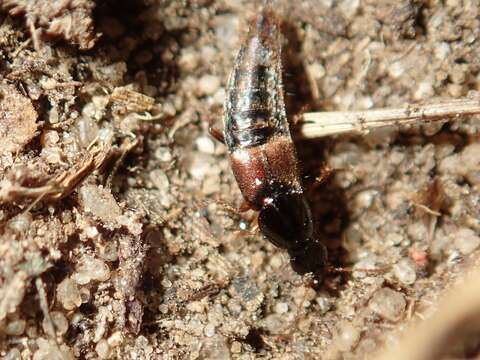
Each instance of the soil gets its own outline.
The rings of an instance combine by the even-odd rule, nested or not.
[[[0,356],[7,359],[119,358],[124,359],[174,358],[199,359],[349,359],[371,357],[398,343],[411,324],[431,316],[441,295],[480,257],[480,119],[477,115],[454,122],[375,131],[363,136],[343,136],[296,142],[303,171],[306,192],[317,222],[318,235],[328,248],[330,268],[321,284],[292,271],[287,254],[266,241],[255,228],[255,212],[238,213],[241,196],[231,171],[224,146],[208,136],[209,124],[221,125],[226,82],[251,17],[259,10],[259,3],[237,0],[146,1],[62,1],[7,0],[0,3],[0,187]],[[300,2],[275,0],[275,8],[281,20],[285,42],[284,78],[288,113],[292,121],[304,111],[359,110],[478,95],[480,88],[480,7],[477,0],[364,0],[307,0]],[[448,349],[444,356],[459,358],[479,355],[479,337],[469,337],[460,345]],[[327,168],[334,169],[324,182],[315,181]]]

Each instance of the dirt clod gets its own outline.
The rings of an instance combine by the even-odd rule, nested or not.
[[[27,97],[23,95],[12,85],[0,85],[0,136],[2,140],[0,143],[0,158],[4,158],[15,154],[22,149],[26,144],[32,140],[36,133],[37,127],[37,113],[34,108],[32,103]]]

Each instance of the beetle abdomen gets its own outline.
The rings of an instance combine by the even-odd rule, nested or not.
[[[281,51],[280,34],[278,22],[270,10],[264,9],[261,14],[257,16],[251,28],[246,42],[241,48],[237,58],[227,86],[227,96],[225,107],[224,125],[226,142],[231,153],[238,147],[250,147],[265,144],[273,135],[280,134],[288,135],[288,124],[285,112],[283,95],[281,71]]]

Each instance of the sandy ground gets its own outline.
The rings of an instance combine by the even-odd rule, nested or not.
[[[72,358],[177,359],[349,359],[369,357],[398,343],[411,324],[431,316],[440,297],[478,257],[480,242],[480,118],[473,117],[456,122],[377,131],[364,136],[349,136],[297,142],[308,198],[316,217],[318,234],[328,247],[331,267],[358,269],[352,272],[328,271],[322,285],[315,286],[292,271],[285,253],[273,247],[254,230],[255,214],[235,211],[242,199],[226,159],[226,148],[209,137],[207,129],[211,121],[220,127],[226,82],[250,16],[259,10],[258,4],[240,0],[142,1],[123,2],[83,0],[58,2],[25,0],[0,1],[0,138],[0,356],[9,359],[68,359]],[[480,4],[474,0],[421,1],[327,0],[294,2],[277,0],[275,6],[284,22],[287,111],[292,118],[305,110],[357,110],[472,96],[480,90]],[[446,346],[448,358],[475,357],[480,353],[480,337],[471,335],[457,345]],[[326,165],[336,170],[324,184],[314,182]]]

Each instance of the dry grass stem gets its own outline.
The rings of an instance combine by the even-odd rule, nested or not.
[[[396,126],[418,124],[435,121],[455,120],[460,119],[467,115],[480,114],[480,101],[471,99],[456,99],[434,104],[419,104],[409,105],[405,108],[391,109],[382,109],[359,111],[337,112],[310,112],[303,115],[304,122],[301,132],[305,138],[313,138],[345,133],[367,133],[376,128],[391,126]]]

